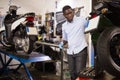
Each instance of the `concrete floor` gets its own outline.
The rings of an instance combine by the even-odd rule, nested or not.
[[[60,76],[57,76],[56,73],[48,72],[40,72],[40,71],[33,68],[29,68],[29,70],[33,78],[33,80],[60,80]],[[0,80],[29,80],[24,70],[24,69],[21,68],[19,71],[19,73],[12,73],[4,74],[0,75]],[[96,77],[98,78],[92,79],[88,79],[91,80],[120,80],[120,79],[116,78],[109,74],[105,72],[104,73],[104,74],[100,76]],[[65,80],[71,80],[69,79],[62,79]]]

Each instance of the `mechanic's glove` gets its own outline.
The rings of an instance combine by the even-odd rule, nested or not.
[[[59,45],[58,45],[60,49],[63,49],[63,42],[60,42]]]

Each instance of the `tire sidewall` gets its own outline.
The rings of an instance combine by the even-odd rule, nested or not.
[[[120,28],[116,27],[111,27],[113,28],[108,28],[102,32],[97,42],[97,48],[98,58],[100,62],[101,66],[102,64],[103,69],[104,69],[109,73],[113,75],[118,77],[120,73],[120,66],[116,65],[112,58],[110,54],[110,41],[113,37],[114,36],[117,34],[120,34]]]

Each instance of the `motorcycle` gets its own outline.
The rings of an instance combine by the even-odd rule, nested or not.
[[[97,18],[95,17],[100,17],[99,23],[95,30],[91,31],[90,31],[92,35],[92,40],[94,40],[94,46],[96,55],[100,64],[98,65],[102,65],[100,67],[104,70],[105,70],[109,73],[113,75],[113,76],[120,77],[120,2],[119,0],[116,0],[112,1],[102,1],[95,4],[97,5],[94,5],[93,10],[90,14],[90,15],[89,19],[91,20]]]
[[[5,16],[4,20],[3,21],[3,25],[0,29],[0,41],[2,45],[8,49],[12,49],[11,48],[16,52],[23,51],[27,54],[30,54],[32,52],[33,46],[33,45],[29,36],[30,30],[33,26],[34,28],[34,24],[33,20],[34,22],[35,13],[32,12],[24,14],[25,15],[18,15],[16,14],[18,7],[14,5],[11,5],[9,8],[9,10]]]

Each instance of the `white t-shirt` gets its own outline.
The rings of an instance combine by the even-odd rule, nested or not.
[[[74,17],[72,22],[71,23],[67,21],[64,23],[63,22],[62,29],[62,39],[68,41],[68,45],[67,54],[71,54],[70,55],[79,53],[81,51],[87,46],[87,43],[85,38],[85,34],[84,33],[87,22],[87,20],[83,17]]]

